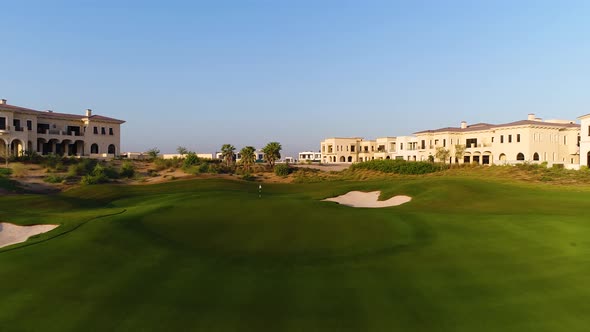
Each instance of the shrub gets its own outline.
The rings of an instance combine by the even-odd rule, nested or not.
[[[27,176],[28,172],[26,166],[22,164],[15,164],[14,166],[13,164],[12,170],[13,176],[18,178],[25,177]]]
[[[8,168],[0,168],[0,176],[10,176],[12,173],[12,169]]]
[[[412,175],[424,174],[436,172],[444,170],[448,168],[448,165],[444,164],[439,164],[427,162],[410,162],[402,160],[373,160],[354,164],[350,168],[352,171],[362,169],[378,171],[386,173],[390,173]]]
[[[54,174],[50,174],[43,179],[44,182],[51,183],[61,183],[66,179],[62,176],[61,176]]]
[[[279,176],[287,176],[290,174],[291,170],[291,168],[286,164],[279,164],[274,167],[274,173]]]
[[[124,178],[131,178],[133,177],[135,173],[135,169],[133,163],[128,161],[127,161],[123,163],[120,170],[119,175]]]
[[[246,181],[253,181],[257,178],[251,174],[252,173],[247,172],[243,174],[241,178]]]
[[[189,152],[186,156],[183,161],[183,167],[187,168],[198,164],[200,162],[200,158],[194,153],[193,152]]]

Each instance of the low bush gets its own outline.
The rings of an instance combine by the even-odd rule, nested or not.
[[[285,164],[276,164],[274,168],[274,173],[278,176],[288,176],[291,172],[291,168],[289,165]]]
[[[135,174],[135,168],[132,162],[128,161],[125,161],[122,165],[120,170],[119,173],[120,177],[125,178],[132,178]]]
[[[51,175],[47,175],[43,180],[44,182],[51,183],[63,183],[61,182],[65,181],[65,177],[54,174],[49,174]]]
[[[354,171],[359,169],[372,170],[387,173],[414,175],[432,173],[444,170],[448,168],[449,165],[426,162],[416,162],[400,160],[373,160],[359,163],[351,165],[350,169]]]

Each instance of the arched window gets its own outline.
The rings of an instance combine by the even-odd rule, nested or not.
[[[506,155],[502,153],[502,154],[499,155],[499,160],[501,161],[505,161],[506,159]]]
[[[99,152],[99,148],[97,144],[92,144],[91,147],[91,154],[98,154]]]
[[[517,156],[517,160],[519,161],[523,161],[525,160],[524,155],[523,153],[518,153]]]
[[[113,156],[116,152],[116,149],[114,145],[112,144],[111,143],[108,147],[108,154],[113,154]]]
[[[535,161],[539,161],[539,154],[535,152],[533,156],[533,160]]]
[[[348,158],[348,162],[352,162],[352,156],[349,156]]]
[[[341,156],[340,158],[340,162],[345,162],[346,160],[344,156]]]

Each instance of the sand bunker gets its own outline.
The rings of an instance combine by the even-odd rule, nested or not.
[[[60,225],[45,225],[23,226],[16,225],[8,223],[0,223],[0,248],[19,243],[24,242],[31,236],[47,232],[52,230],[58,227]]]
[[[378,208],[396,206],[406,203],[411,201],[411,197],[407,196],[401,195],[396,196],[384,201],[379,201],[378,199],[381,193],[380,191],[368,192],[352,191],[347,194],[331,198],[325,199],[322,201],[327,201],[336,202],[340,204],[349,206],[353,207],[364,208]]]

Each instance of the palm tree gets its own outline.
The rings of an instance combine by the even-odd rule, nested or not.
[[[250,171],[250,167],[254,164],[256,159],[255,152],[255,148],[251,146],[247,146],[243,148],[242,148],[240,152],[241,156],[241,160],[240,162],[244,167],[244,168],[248,173]]]
[[[233,163],[234,159],[235,152],[235,148],[233,145],[229,144],[224,144],[221,149],[222,154],[223,158],[226,162],[226,164],[228,167]]]
[[[277,142],[269,142],[262,150],[264,153],[264,159],[267,161],[271,168],[273,168],[276,161],[277,160],[281,158],[280,150],[282,149],[281,144]]]

